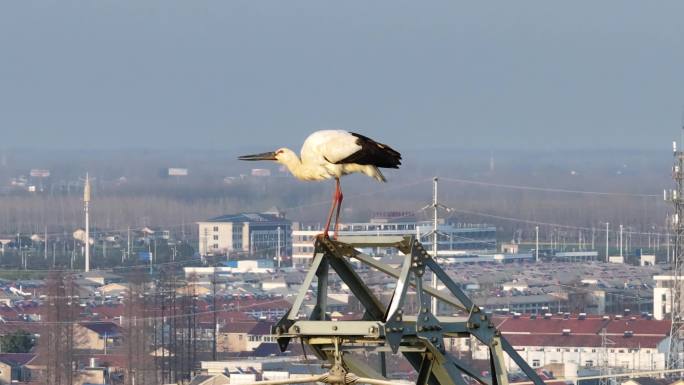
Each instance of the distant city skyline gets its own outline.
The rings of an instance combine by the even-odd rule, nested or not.
[[[541,1],[476,3],[387,1],[366,2],[268,1],[88,1],[5,1],[0,11],[0,46],[4,52],[0,68],[0,148],[117,148],[227,149],[287,146],[297,150],[308,133],[323,128],[340,128],[361,132],[401,149],[438,148],[666,148],[671,140],[678,139],[684,107],[684,3],[675,0],[650,3],[620,1],[556,3]]]

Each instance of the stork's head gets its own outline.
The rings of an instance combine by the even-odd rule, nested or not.
[[[275,151],[251,155],[240,156],[238,159],[248,161],[267,160],[271,160],[275,161],[279,163],[287,164],[290,160],[298,159],[297,155],[291,150],[287,148],[280,148]]]

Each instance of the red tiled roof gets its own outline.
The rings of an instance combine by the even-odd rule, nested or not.
[[[547,319],[540,317],[532,320],[528,315],[517,318],[511,317],[495,317],[494,322],[501,331],[506,334],[531,334],[551,334],[558,335],[562,334],[564,329],[569,329],[573,335],[589,334],[594,335],[600,335],[604,327],[608,335],[622,335],[627,331],[632,331],[634,336],[654,336],[665,337],[669,335],[670,327],[670,320],[650,320],[639,318],[633,320],[630,318],[617,320],[613,318],[605,320],[601,318],[594,317],[581,320],[575,316],[568,319],[558,316]]]
[[[220,327],[220,332],[227,333],[247,333],[256,325],[256,321],[252,322],[231,322],[225,324]]]
[[[559,315],[546,319],[539,317],[532,319],[527,316],[517,318],[511,317],[498,317],[494,319],[496,325],[510,343],[515,346],[587,347],[601,347],[601,333],[604,328],[609,339],[614,343],[613,348],[656,348],[658,344],[669,336],[670,321],[649,320],[640,318],[634,319],[607,319],[592,317],[581,320],[576,317],[565,319]],[[632,336],[624,336],[626,331],[632,331]],[[564,330],[569,330],[569,335],[564,335]]]
[[[33,353],[0,353],[0,361],[4,362],[13,366],[21,366],[25,365],[33,360],[37,355]]]
[[[232,311],[224,310],[219,310],[216,315],[217,320],[219,323],[242,322],[253,322],[256,320],[249,315],[243,312]],[[205,311],[200,310],[198,315],[198,319],[202,322],[213,322],[214,315],[209,308],[204,310]]]
[[[35,322],[27,322],[13,321],[15,322],[0,323],[0,335],[3,335],[20,331],[25,331],[34,334],[40,334],[44,324],[39,323]]]
[[[266,310],[273,309],[283,309],[287,310],[292,306],[289,302],[283,299],[272,299],[268,300],[248,300],[234,301],[230,303],[237,309],[239,306],[240,311]]]
[[[220,331],[226,333],[245,333],[255,335],[267,335],[271,334],[271,329],[274,324],[270,322],[260,321],[253,321],[249,322],[233,322],[224,324],[220,327]]]
[[[502,318],[498,323],[498,328],[504,333],[526,333],[561,334],[564,329],[571,329],[573,334],[598,334],[608,321],[594,318],[585,320],[556,318],[546,319],[539,317],[536,319],[531,319],[527,317],[513,318]]]
[[[531,346],[565,347],[569,348],[576,347],[602,347],[602,337],[599,335],[571,335],[567,336],[561,335],[538,335],[534,334],[530,335],[513,334],[504,336],[514,347]],[[665,337],[633,337],[611,336],[610,339],[613,343],[609,348],[657,348],[658,344],[662,342]]]
[[[89,365],[90,361],[90,358],[95,358],[96,365],[100,367],[117,368],[123,368],[127,366],[128,359],[128,355],[120,353],[116,353],[112,354],[96,354],[80,355],[76,355],[76,360],[84,365]]]
[[[631,319],[613,320],[609,322],[606,328],[606,334],[622,334],[626,331],[631,331],[636,335],[655,335],[660,336],[665,335],[669,335],[671,322],[668,320],[649,320],[638,318],[634,320]]]

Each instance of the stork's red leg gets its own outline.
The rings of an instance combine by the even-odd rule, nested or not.
[[[339,220],[341,207],[343,199],[343,194],[340,185],[339,179],[337,179],[337,206],[335,222],[334,231],[334,239],[337,239],[338,235],[339,225]]]
[[[326,237],[328,237],[328,232],[331,222],[333,214],[335,211],[335,209],[339,195],[339,179],[337,179],[336,188],[333,194],[332,204],[327,219],[323,234]]]

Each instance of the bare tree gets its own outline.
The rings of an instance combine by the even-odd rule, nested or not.
[[[39,343],[39,352],[46,357],[46,367],[45,376],[46,383],[57,385],[72,385],[74,378],[75,361],[74,356],[74,342],[75,310],[78,306],[74,297],[74,284],[71,276],[62,276],[59,272],[51,271],[47,277],[48,299],[48,304],[42,336]]]
[[[147,310],[146,282],[144,273],[137,271],[130,275],[126,304],[125,316],[122,326],[124,330],[124,339],[127,356],[127,364],[125,378],[125,385],[136,385],[155,384],[155,377],[156,369],[153,364],[153,354],[157,353],[151,349],[151,338],[150,327],[155,313]]]

